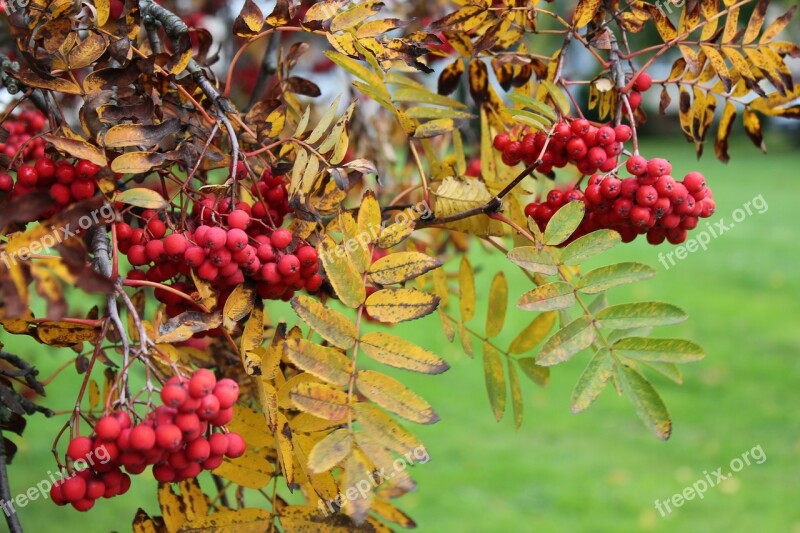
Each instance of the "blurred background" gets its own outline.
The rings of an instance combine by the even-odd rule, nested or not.
[[[440,376],[396,375],[431,402],[443,420],[436,425],[411,428],[426,445],[432,460],[412,468],[419,489],[397,501],[423,532],[568,531],[760,531],[800,533],[800,357],[800,248],[797,234],[800,193],[800,156],[797,127],[786,122],[768,121],[764,128],[769,154],[763,154],[746,140],[740,122],[735,125],[728,166],[715,160],[710,146],[700,162],[677,128],[677,117],[658,118],[656,90],[646,102],[651,120],[641,132],[641,151],[647,157],[666,157],[672,162],[676,177],[695,169],[705,174],[718,206],[714,221],[732,222],[732,212],[760,195],[769,209],[759,214],[756,210],[701,250],[665,270],[657,254],[673,250],[668,244],[653,248],[642,239],[614,249],[586,265],[586,269],[615,261],[632,260],[647,263],[658,270],[656,279],[609,292],[611,303],[650,299],[668,301],[685,309],[691,317],[686,323],[658,331],[663,336],[683,337],[703,344],[708,354],[704,360],[684,367],[683,386],[656,377],[654,381],[675,421],[669,442],[658,441],[639,423],[627,398],[606,389],[592,409],[576,416],[569,411],[571,390],[589,358],[585,353],[554,369],[547,389],[524,381],[525,421],[517,432],[510,417],[496,424],[489,408],[480,359],[468,359],[458,343],[448,344],[435,317],[396,327],[394,332],[443,355],[453,368]],[[86,515],[38,499],[19,511],[22,525],[32,532],[77,529],[92,531],[128,530],[137,506],[158,515],[155,481],[141,474],[125,496],[101,501]],[[48,476],[55,466],[50,447],[65,418],[32,417],[23,439],[12,437],[20,448],[9,470],[13,495],[21,493]],[[767,460],[747,466],[727,480],[663,516],[655,506],[720,467],[729,472],[730,461],[759,446]],[[480,331],[486,311],[485,291],[498,268],[508,275],[512,303],[529,284],[508,261],[475,245],[470,257],[478,271],[479,305],[474,322]],[[69,350],[54,350],[0,330],[0,338],[10,352],[18,353],[39,367],[44,378],[75,357]],[[81,378],[68,368],[49,385],[45,405],[60,412],[72,406]],[[498,343],[505,347],[533,316],[520,311],[510,312]],[[86,312],[95,302],[78,293],[69,302],[75,315]],[[270,316],[296,323],[295,314],[284,304],[271,304]],[[314,78],[328,97],[335,96],[336,78],[326,85],[321,74]],[[580,62],[574,62],[572,75],[581,76]],[[797,40],[797,22],[789,28]],[[446,264],[447,271],[454,272],[458,265]]]

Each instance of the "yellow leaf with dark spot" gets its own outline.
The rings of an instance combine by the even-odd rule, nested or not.
[[[48,345],[54,345],[69,346],[87,341],[94,341],[98,335],[98,330],[91,326],[66,322],[53,321],[53,322],[38,323],[36,330],[36,335],[39,341]]]
[[[499,421],[503,418],[505,410],[507,395],[502,358],[501,353],[488,342],[484,342],[483,349],[483,357],[485,380],[490,402],[495,419]]]
[[[262,452],[256,453],[249,446],[243,455],[235,459],[225,458],[220,466],[212,471],[214,474],[241,486],[254,489],[260,489],[264,487],[268,484],[274,473],[274,468]]]
[[[339,464],[342,460],[350,454],[352,446],[352,435],[348,429],[344,428],[333,431],[315,445],[309,456],[308,468],[310,472],[319,473],[329,471]]]
[[[355,265],[343,251],[341,247],[338,247],[330,237],[325,235],[319,245],[320,257],[329,280],[340,300],[348,307],[356,308],[362,304],[366,296],[366,291],[359,273]]]
[[[252,311],[255,301],[255,292],[252,287],[248,287],[243,284],[238,284],[231,293],[225,303],[223,311],[223,327],[230,332],[233,332],[239,321],[245,317]]]
[[[471,264],[466,256],[462,256],[459,271],[459,303],[462,321],[467,322],[473,318],[475,311],[476,301],[474,273]]]
[[[289,393],[291,399],[297,408],[318,417],[329,420],[343,420],[347,415],[349,410],[347,394],[340,390],[325,384],[306,382],[297,384]]]
[[[325,306],[314,298],[304,295],[298,295],[292,299],[291,304],[298,316],[326,340],[339,348],[348,349],[354,345],[357,332],[353,323],[343,315]]]
[[[359,392],[364,396],[381,407],[410,421],[422,424],[430,424],[440,421],[439,417],[428,402],[413,392],[398,381],[384,374],[370,370],[363,370],[358,372],[356,383]]]
[[[125,174],[136,174],[148,172],[154,168],[163,164],[167,159],[166,154],[155,152],[147,152],[137,151],[135,152],[127,152],[115,158],[111,163],[111,167],[114,172]]]
[[[372,264],[369,270],[369,276],[372,281],[380,285],[387,285],[401,283],[417,277],[429,271],[442,266],[440,261],[423,253],[417,252],[399,252],[385,256]]]
[[[379,321],[387,323],[396,323],[420,318],[434,312],[438,305],[440,299],[432,294],[413,289],[397,288],[399,289],[382,289],[370,295],[365,302],[366,308],[371,317]]]
[[[588,24],[594,17],[601,5],[601,0],[580,0],[575,10],[573,17],[573,25],[578,29],[582,28]]]
[[[178,533],[200,532],[206,533],[262,533],[270,529],[272,522],[272,515],[266,509],[254,508],[240,508],[233,510],[222,510],[207,516],[199,518],[189,522]]]
[[[557,315],[555,312],[546,312],[540,314],[523,330],[514,338],[507,352],[514,354],[522,354],[531,350],[547,336],[555,323]]]
[[[368,333],[361,337],[359,347],[368,356],[384,364],[397,368],[428,374],[439,374],[449,369],[449,365],[436,354],[394,335],[382,332]]]
[[[397,421],[381,410],[369,404],[359,403],[353,406],[356,419],[367,434],[374,440],[398,454],[405,454],[420,448],[424,449],[422,443],[413,435],[402,427]]]
[[[290,360],[300,368],[330,383],[342,386],[346,385],[349,381],[353,363],[338,349],[322,346],[304,339],[293,338],[285,340],[286,353]]]
[[[106,167],[108,163],[103,150],[90,144],[84,140],[70,139],[53,135],[44,135],[43,138],[57,149],[69,155],[78,159],[85,159],[101,167]]]

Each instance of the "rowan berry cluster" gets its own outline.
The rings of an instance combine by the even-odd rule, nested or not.
[[[0,153],[12,158],[22,149],[21,159],[25,161],[44,157],[45,142],[42,137],[33,137],[43,132],[46,122],[46,117],[38,110],[23,110],[5,121],[2,126],[8,133],[8,137],[4,143],[0,143]]]
[[[630,242],[639,235],[646,234],[649,243],[656,245],[668,240],[671,244],[680,244],[686,240],[687,232],[697,226],[699,218],[707,218],[714,214],[715,206],[711,189],[707,186],[704,176],[698,172],[689,172],[680,182],[671,176],[672,167],[667,160],[660,158],[648,160],[636,154],[627,160],[626,167],[632,176],[620,180],[618,176],[596,174],[590,177],[585,192],[574,186],[566,190],[552,189],[542,203],[534,202],[526,206],[525,213],[534,219],[542,230],[553,215],[562,205],[571,201],[583,201],[586,209],[582,224],[568,242],[593,231],[605,228],[612,229],[621,234],[623,242]]]
[[[95,177],[101,168],[90,161],[81,160],[74,163],[64,160],[57,162],[45,156],[40,156],[34,161],[19,166],[16,172],[16,178],[7,173],[0,173],[0,195],[6,194],[8,200],[15,200],[35,191],[48,191],[56,204],[39,215],[40,219],[48,218],[60,209],[74,202],[90,198],[94,195],[97,188]]]
[[[182,231],[175,229],[169,233],[162,213],[145,209],[138,218],[138,229],[125,222],[115,225],[119,249],[134,267],[147,267],[129,272],[128,278],[147,280],[160,283],[173,279],[172,288],[187,294],[194,290],[189,275],[193,268],[199,278],[208,281],[221,290],[218,304],[222,306],[233,288],[248,279],[255,281],[259,296],[268,299],[290,299],[296,290],[317,291],[322,284],[316,249],[301,238],[297,238],[287,229],[280,227],[289,209],[285,177],[273,176],[269,168],[252,190],[254,196],[260,199],[252,206],[243,201],[234,202],[229,198],[205,197],[194,204],[188,228]],[[193,305],[172,291],[156,289],[155,297],[167,305],[167,314],[174,317]]]
[[[570,122],[564,121],[555,125],[552,136],[549,140],[546,134],[542,132],[535,133],[523,130],[518,139],[512,141],[511,134],[503,132],[495,136],[493,143],[495,148],[502,152],[502,162],[512,167],[522,161],[527,166],[534,164],[541,153],[541,163],[535,167],[536,171],[547,174],[554,168],[563,168],[572,162],[583,175],[589,175],[598,171],[611,173],[618,165],[618,156],[623,152],[623,143],[631,139],[632,129],[626,125],[596,127],[585,119],[577,119]]]
[[[239,396],[239,385],[231,379],[218,380],[210,370],[200,368],[189,378],[175,376],[169,379],[161,390],[162,405],[151,412],[138,424],[133,425],[130,414],[124,411],[116,411],[99,419],[91,436],[77,436],[68,444],[67,455],[72,461],[88,461],[92,466],[52,485],[50,496],[57,505],[71,504],[77,511],[88,511],[100,497],[109,498],[126,493],[131,483],[130,475],[140,474],[151,464],[154,479],[162,483],[175,482],[197,477],[203,470],[212,470],[222,465],[223,457],[236,458],[244,454],[246,447],[244,439],[236,433],[214,432],[214,428],[228,424],[233,419],[233,407]],[[99,457],[105,462],[96,462]]]

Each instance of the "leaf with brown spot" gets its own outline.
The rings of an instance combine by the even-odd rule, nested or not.
[[[355,265],[346,254],[341,246],[337,246],[329,236],[325,235],[318,246],[323,266],[330,282],[341,301],[348,307],[355,308],[361,305],[366,296],[366,291],[362,283],[361,275]]]
[[[83,342],[97,340],[98,333],[98,329],[88,325],[65,322],[54,321],[50,322],[38,323],[36,329],[36,336],[40,342],[47,345],[66,346],[71,346]]]
[[[161,194],[151,189],[142,187],[124,190],[115,195],[114,201],[147,209],[152,209],[159,210],[167,208],[168,204]]]
[[[395,323],[417,319],[425,316],[436,310],[439,302],[438,296],[414,289],[400,288],[378,290],[367,298],[365,303],[367,311],[373,319],[386,323]]]
[[[439,417],[428,402],[416,394],[401,383],[393,378],[384,374],[370,370],[362,370],[357,373],[356,383],[359,393],[379,406],[401,417],[413,422],[421,424],[430,424],[440,421]]]
[[[728,149],[728,141],[737,111],[735,106],[732,102],[727,101],[719,122],[715,144],[715,152],[717,156],[721,161],[726,162],[729,160]]]
[[[291,399],[298,409],[324,419],[333,421],[342,420],[347,416],[349,410],[347,394],[340,390],[329,385],[310,382],[296,384],[289,394]]]
[[[301,369],[330,383],[341,386],[348,384],[352,370],[352,362],[338,349],[322,346],[304,339],[292,338],[285,341],[286,354],[291,361]]]
[[[373,439],[387,448],[399,454],[411,453],[416,449],[424,449],[422,443],[390,416],[378,408],[366,403],[358,403],[353,406],[355,417],[365,432]]]
[[[217,328],[222,324],[222,316],[217,312],[212,314],[193,311],[187,311],[176,316],[170,319],[159,327],[159,335],[156,340],[157,343],[175,343],[187,340],[195,334]]]
[[[289,0],[277,0],[274,9],[267,18],[266,22],[269,26],[274,27],[285,26],[291,21],[292,17]]]
[[[578,29],[582,28],[587,25],[594,17],[601,5],[601,0],[580,0],[573,14],[573,25]]]
[[[252,0],[245,0],[243,7],[239,14],[235,20],[232,29],[234,34],[240,37],[250,37],[260,33],[265,23],[265,19],[263,13],[256,3]]]
[[[114,172],[124,174],[138,174],[148,172],[154,168],[162,165],[167,159],[167,155],[159,152],[151,152],[138,151],[134,152],[129,152],[122,154],[114,159],[111,164],[111,168]]]
[[[74,82],[66,79],[58,78],[44,78],[31,71],[22,71],[20,72],[11,72],[12,76],[28,86],[41,89],[50,90],[59,93],[78,95],[83,94],[82,88]]]
[[[330,433],[316,444],[310,453],[308,465],[309,471],[316,473],[322,473],[330,470],[335,467],[351,453],[353,441],[350,431],[345,428],[341,428]]]
[[[488,14],[486,7],[475,5],[468,5],[431,23],[427,29],[430,33],[435,33],[443,31],[457,32],[461,32],[465,33],[476,28],[487,18]]]
[[[83,140],[72,139],[49,134],[42,137],[57,149],[69,155],[78,159],[85,159],[101,167],[106,167],[108,164],[104,151],[98,147],[94,146]]]
[[[121,124],[114,126],[107,131],[103,137],[103,144],[108,148],[116,148],[135,147],[150,148],[160,143],[163,139],[180,131],[181,126],[179,120],[175,119],[168,119],[156,125],[132,124]]]
[[[372,281],[380,285],[387,285],[401,283],[420,276],[425,273],[441,266],[441,261],[420,252],[397,252],[399,253],[390,254],[373,263],[369,269],[369,276]]]
[[[254,288],[239,284],[234,289],[226,301],[223,311],[223,327],[230,332],[233,332],[239,322],[251,312],[254,306],[255,300],[255,293]]]
[[[753,143],[753,144],[764,152],[766,152],[766,147],[763,141],[763,137],[762,133],[760,120],[757,114],[749,108],[745,108],[742,115],[744,127],[746,133]]]
[[[434,353],[395,335],[382,332],[365,333],[361,338],[359,347],[367,356],[386,365],[406,370],[428,374],[439,374],[449,369],[449,364]]]

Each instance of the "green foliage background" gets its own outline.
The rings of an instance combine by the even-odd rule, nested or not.
[[[800,374],[800,306],[800,249],[797,244],[798,148],[772,134],[769,155],[760,154],[742,138],[731,150],[733,158],[727,167],[708,156],[698,163],[689,144],[652,138],[642,140],[643,155],[671,158],[677,177],[695,168],[705,173],[714,190],[718,208],[713,221],[730,218],[731,212],[761,193],[770,210],[752,216],[666,272],[658,261],[658,253],[673,250],[670,246],[650,247],[642,238],[599,257],[602,262],[633,260],[649,264],[659,271],[654,280],[610,291],[610,301],[663,300],[679,305],[691,314],[687,323],[658,331],[659,336],[678,336],[700,342],[709,353],[704,361],[684,366],[685,385],[679,387],[655,376],[654,380],[675,421],[672,439],[666,443],[656,440],[635,417],[627,398],[617,398],[609,387],[594,406],[580,416],[569,413],[570,391],[587,361],[588,353],[554,369],[552,383],[546,390],[525,381],[525,421],[522,429],[515,433],[510,415],[500,425],[494,422],[486,395],[481,361],[465,357],[457,343],[448,346],[435,315],[423,322],[399,326],[396,332],[443,355],[454,368],[439,376],[403,375],[406,384],[429,400],[443,419],[438,425],[412,428],[428,447],[433,461],[413,468],[420,490],[401,499],[399,505],[417,521],[421,532],[458,531],[483,532],[506,531],[800,531],[800,415],[796,409]],[[28,531],[82,530],[90,532],[128,529],[137,506],[158,515],[154,480],[142,474],[126,496],[100,502],[86,515],[37,499],[21,510],[21,521]],[[19,494],[46,477],[55,466],[49,448],[62,421],[33,417],[10,472],[12,493]],[[734,477],[663,518],[653,506],[721,466],[726,473],[730,460],[761,444],[768,460],[745,468]],[[514,300],[528,286],[522,275],[498,254],[488,256],[478,250],[470,256],[479,271],[477,325],[486,314],[485,293],[495,270],[505,269]],[[27,357],[47,376],[70,355],[4,333],[0,334],[9,349]],[[64,410],[73,402],[80,382],[69,369],[53,382],[46,404]],[[533,315],[511,312],[499,342],[506,345]],[[274,318],[296,319],[288,308],[271,313]],[[602,264],[596,259],[586,269]]]

